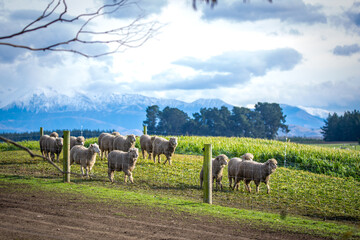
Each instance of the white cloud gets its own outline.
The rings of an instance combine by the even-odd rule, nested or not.
[[[52,88],[68,94],[78,89],[87,94],[116,92],[123,93],[137,93],[155,97],[172,98],[187,101],[193,101],[199,98],[220,98],[228,103],[240,106],[248,106],[258,102],[274,102],[326,110],[351,110],[360,105],[358,98],[360,86],[359,54],[346,47],[359,43],[360,37],[357,22],[359,4],[349,0],[341,1],[307,0],[275,1],[271,4],[266,1],[251,1],[245,4],[240,0],[233,1],[233,7],[228,7],[226,0],[220,0],[213,10],[207,5],[194,12],[190,1],[156,1],[143,0],[141,5],[148,15],[148,20],[156,19],[164,25],[158,34],[141,47],[103,58],[89,59],[67,53],[37,53],[0,46],[0,107],[27,92],[35,91],[40,88]],[[0,35],[21,27],[25,20],[34,15],[34,10],[41,11],[46,4],[44,1],[35,1],[16,0],[0,2]],[[19,39],[20,43],[32,41],[41,45],[69,35],[69,30],[59,27],[33,36]],[[110,27],[129,21],[119,16],[103,19],[94,26]],[[88,5],[77,6],[90,12],[99,1],[89,1]],[[349,57],[337,56],[332,53],[337,46],[340,50]],[[137,13],[128,10],[126,18]]]

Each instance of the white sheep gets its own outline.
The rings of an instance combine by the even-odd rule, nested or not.
[[[220,188],[222,191],[222,185],[221,181],[223,176],[223,170],[224,168],[227,164],[228,158],[226,155],[222,154],[216,157],[217,158],[212,159],[212,181],[216,180],[216,190],[220,184]],[[200,188],[202,188],[203,180],[203,167],[200,172]]]
[[[109,133],[101,133],[99,137],[98,138],[98,144],[101,151],[100,156],[101,159],[103,159],[103,157],[109,153],[108,148],[108,146],[107,145],[103,145],[102,140],[104,136],[112,135],[114,136],[118,136],[121,134],[118,132],[112,132],[111,134]]]
[[[45,145],[44,152],[46,156],[51,158],[52,161],[56,160],[55,159],[55,155],[57,155],[57,160],[59,163],[59,156],[62,150],[63,146],[63,138],[46,137],[45,140]]]
[[[148,154],[148,159],[151,159],[151,155],[153,151],[152,149],[153,147],[153,142],[155,138],[155,136],[152,137],[148,135],[142,135],[140,138],[140,143],[143,159],[145,159],[145,150]]]
[[[46,139],[50,137],[49,135],[44,135],[40,137],[39,142],[40,147],[40,151],[43,157],[44,156],[45,158],[46,141]]]
[[[76,145],[84,145],[85,141],[85,138],[83,136],[79,136],[77,137],[71,136],[70,139],[70,149],[71,149]]]
[[[50,137],[58,138],[59,136],[57,132],[52,132],[50,135]]]
[[[135,147],[136,138],[134,134],[130,134],[130,135],[125,136],[127,137],[120,135],[121,136],[116,136],[113,142],[113,150],[118,150],[126,152],[131,148]]]
[[[125,184],[127,181],[127,177],[129,177],[130,182],[133,183],[132,171],[134,170],[137,159],[139,155],[138,150],[137,148],[130,148],[128,152],[124,152],[119,150],[115,150],[109,153],[108,158],[108,175],[109,179],[113,184],[114,180],[114,171],[122,171],[125,173],[124,180]]]
[[[90,144],[90,145],[87,149],[85,146],[81,145],[75,145],[70,151],[70,166],[74,163],[79,164],[81,168],[81,172],[84,177],[84,173],[83,168],[85,168],[86,172],[86,176],[89,177],[90,172],[92,169],[96,161],[96,154],[101,152],[100,151],[99,147],[95,142],[94,144]]]
[[[252,161],[254,157],[253,154],[249,153],[246,153],[242,155],[241,158],[232,158],[228,163],[228,176],[229,184],[230,188],[233,188],[232,183],[233,179],[234,181],[235,179],[236,172],[239,166],[239,163],[243,161]],[[238,189],[238,186],[237,187]]]
[[[269,195],[270,191],[269,181],[270,179],[270,175],[275,172],[275,171],[277,167],[277,161],[274,159],[269,159],[266,163],[261,163],[253,161],[243,161],[240,163],[238,168],[236,172],[235,179],[234,187],[238,184],[240,180],[244,180],[245,184],[245,187],[247,191],[251,192],[251,189],[249,185],[251,181],[255,181],[254,182],[256,186],[256,192],[259,192],[259,185],[262,181],[266,184],[267,188],[267,192]]]
[[[107,134],[103,136],[100,143],[102,144],[99,146],[101,150],[101,157],[102,157],[110,153],[113,149],[113,143],[116,136],[111,134]]]
[[[160,163],[160,155],[163,154],[166,156],[166,161],[165,159],[164,165],[168,160],[170,166],[171,164],[171,158],[174,153],[178,143],[177,144],[177,139],[176,137],[172,137],[168,140],[165,139],[161,137],[155,137],[154,141],[153,142],[153,159],[155,164],[156,155],[157,157],[158,155],[158,163]]]

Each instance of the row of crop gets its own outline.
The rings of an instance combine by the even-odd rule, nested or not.
[[[226,154],[229,158],[234,157],[238,157],[247,152],[252,153],[257,161],[264,162],[271,158],[277,159],[279,165],[313,172],[332,176],[343,177],[352,177],[360,181],[360,154],[358,151],[338,149],[333,149],[287,142],[283,142],[272,140],[257,139],[249,138],[206,137],[180,136],[179,143],[176,152],[186,154],[202,154],[202,149],[204,144],[208,143],[212,144],[213,151],[213,155]]]
[[[238,157],[247,152],[252,153],[257,161],[264,162],[270,158],[274,158],[278,161],[278,165],[332,176],[341,177],[352,177],[360,181],[360,152],[352,150],[334,149],[308,145],[270,140],[248,138],[224,137],[208,137],[186,136],[177,136],[179,144],[175,152],[181,154],[202,155],[204,144],[212,144],[212,153],[214,157],[220,154],[226,154],[229,158]],[[39,145],[37,141],[25,141],[21,144],[33,150],[39,149]],[[0,143],[0,151],[17,149],[15,147],[5,143]],[[97,142],[97,138],[92,138],[86,140],[86,145]],[[137,138],[136,147],[141,147]]]

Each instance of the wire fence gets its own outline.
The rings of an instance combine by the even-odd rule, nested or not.
[[[42,161],[35,161],[27,158],[18,151],[0,152],[1,174],[14,174],[47,177],[61,178],[63,174],[70,173],[72,182],[83,184],[122,190],[139,191],[154,195],[154,197],[175,197],[187,198],[197,201],[202,201],[204,197],[203,191],[200,187],[200,172],[203,166],[204,159],[202,150],[205,141],[213,145],[212,154],[213,158],[221,154],[226,154],[229,158],[240,157],[240,153],[251,152],[255,155],[255,161],[263,162],[270,158],[278,159],[278,167],[275,172],[271,174],[269,195],[265,184],[261,182],[259,192],[255,191],[256,187],[253,182],[249,185],[253,191],[249,193],[242,181],[238,190],[233,190],[229,187],[228,172],[228,165],[224,168],[222,181],[223,189],[212,189],[212,203],[232,207],[275,212],[281,213],[285,217],[289,214],[301,215],[321,219],[326,219],[358,223],[360,219],[360,188],[359,172],[360,160],[359,150],[328,149],[306,146],[286,142],[266,141],[232,138],[214,138],[178,136],[178,146],[172,160],[172,165],[164,164],[165,157],[161,155],[161,163],[148,158],[148,152],[143,156],[137,139],[136,145],[139,149],[139,154],[133,174],[134,184],[124,183],[124,172],[115,172],[115,183],[110,183],[108,172],[108,161],[97,156],[89,178],[81,175],[80,166],[75,164],[71,165],[71,171],[63,171],[64,155],[62,151],[58,161],[42,155],[38,145],[31,149],[20,144],[0,136],[0,139],[23,150],[33,158],[41,159]],[[87,145],[97,142],[97,138],[87,140]],[[322,163],[331,166],[329,171]],[[51,168],[42,163],[50,164]],[[236,144],[241,140],[241,146]],[[354,174],[346,168],[352,169]],[[349,171],[348,176],[344,173]]]

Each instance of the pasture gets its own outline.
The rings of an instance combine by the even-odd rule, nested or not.
[[[359,225],[360,217],[360,174],[359,170],[360,158],[359,151],[327,148],[284,142],[257,139],[209,137],[191,137],[181,136],[177,138],[179,143],[172,161],[172,166],[155,163],[151,160],[145,159],[140,155],[133,174],[135,184],[123,183],[123,173],[115,172],[115,184],[110,184],[107,175],[107,161],[98,157],[92,172],[92,179],[86,179],[72,175],[71,180],[74,184],[100,189],[104,188],[114,191],[125,191],[163,199],[181,199],[185,201],[202,202],[203,193],[199,186],[199,175],[202,165],[203,157],[201,156],[204,143],[211,143],[213,147],[213,157],[219,154],[226,154],[229,158],[241,155],[246,152],[250,152],[254,154],[256,160],[263,162],[272,157],[277,158],[279,167],[271,177],[270,183],[271,189],[270,194],[266,194],[266,185],[260,184],[260,193],[246,192],[242,183],[239,191],[233,191],[228,187],[227,168],[226,166],[222,183],[224,187],[223,191],[213,190],[213,205],[231,209],[242,209],[278,215],[284,218],[297,217],[308,220],[330,223],[341,226],[355,227]],[[0,175],[8,176],[12,175],[51,179],[62,179],[62,175],[55,170],[51,165],[40,159],[32,159],[26,152],[17,150],[6,144],[0,144],[1,154],[0,160],[1,166]],[[29,141],[22,144],[40,154],[38,143]],[[80,173],[80,166],[72,165],[71,171]],[[98,140],[94,138],[86,140],[86,146]],[[358,232],[354,237],[360,237]],[[255,186],[251,184],[253,191]],[[62,163],[58,163],[60,167]]]

